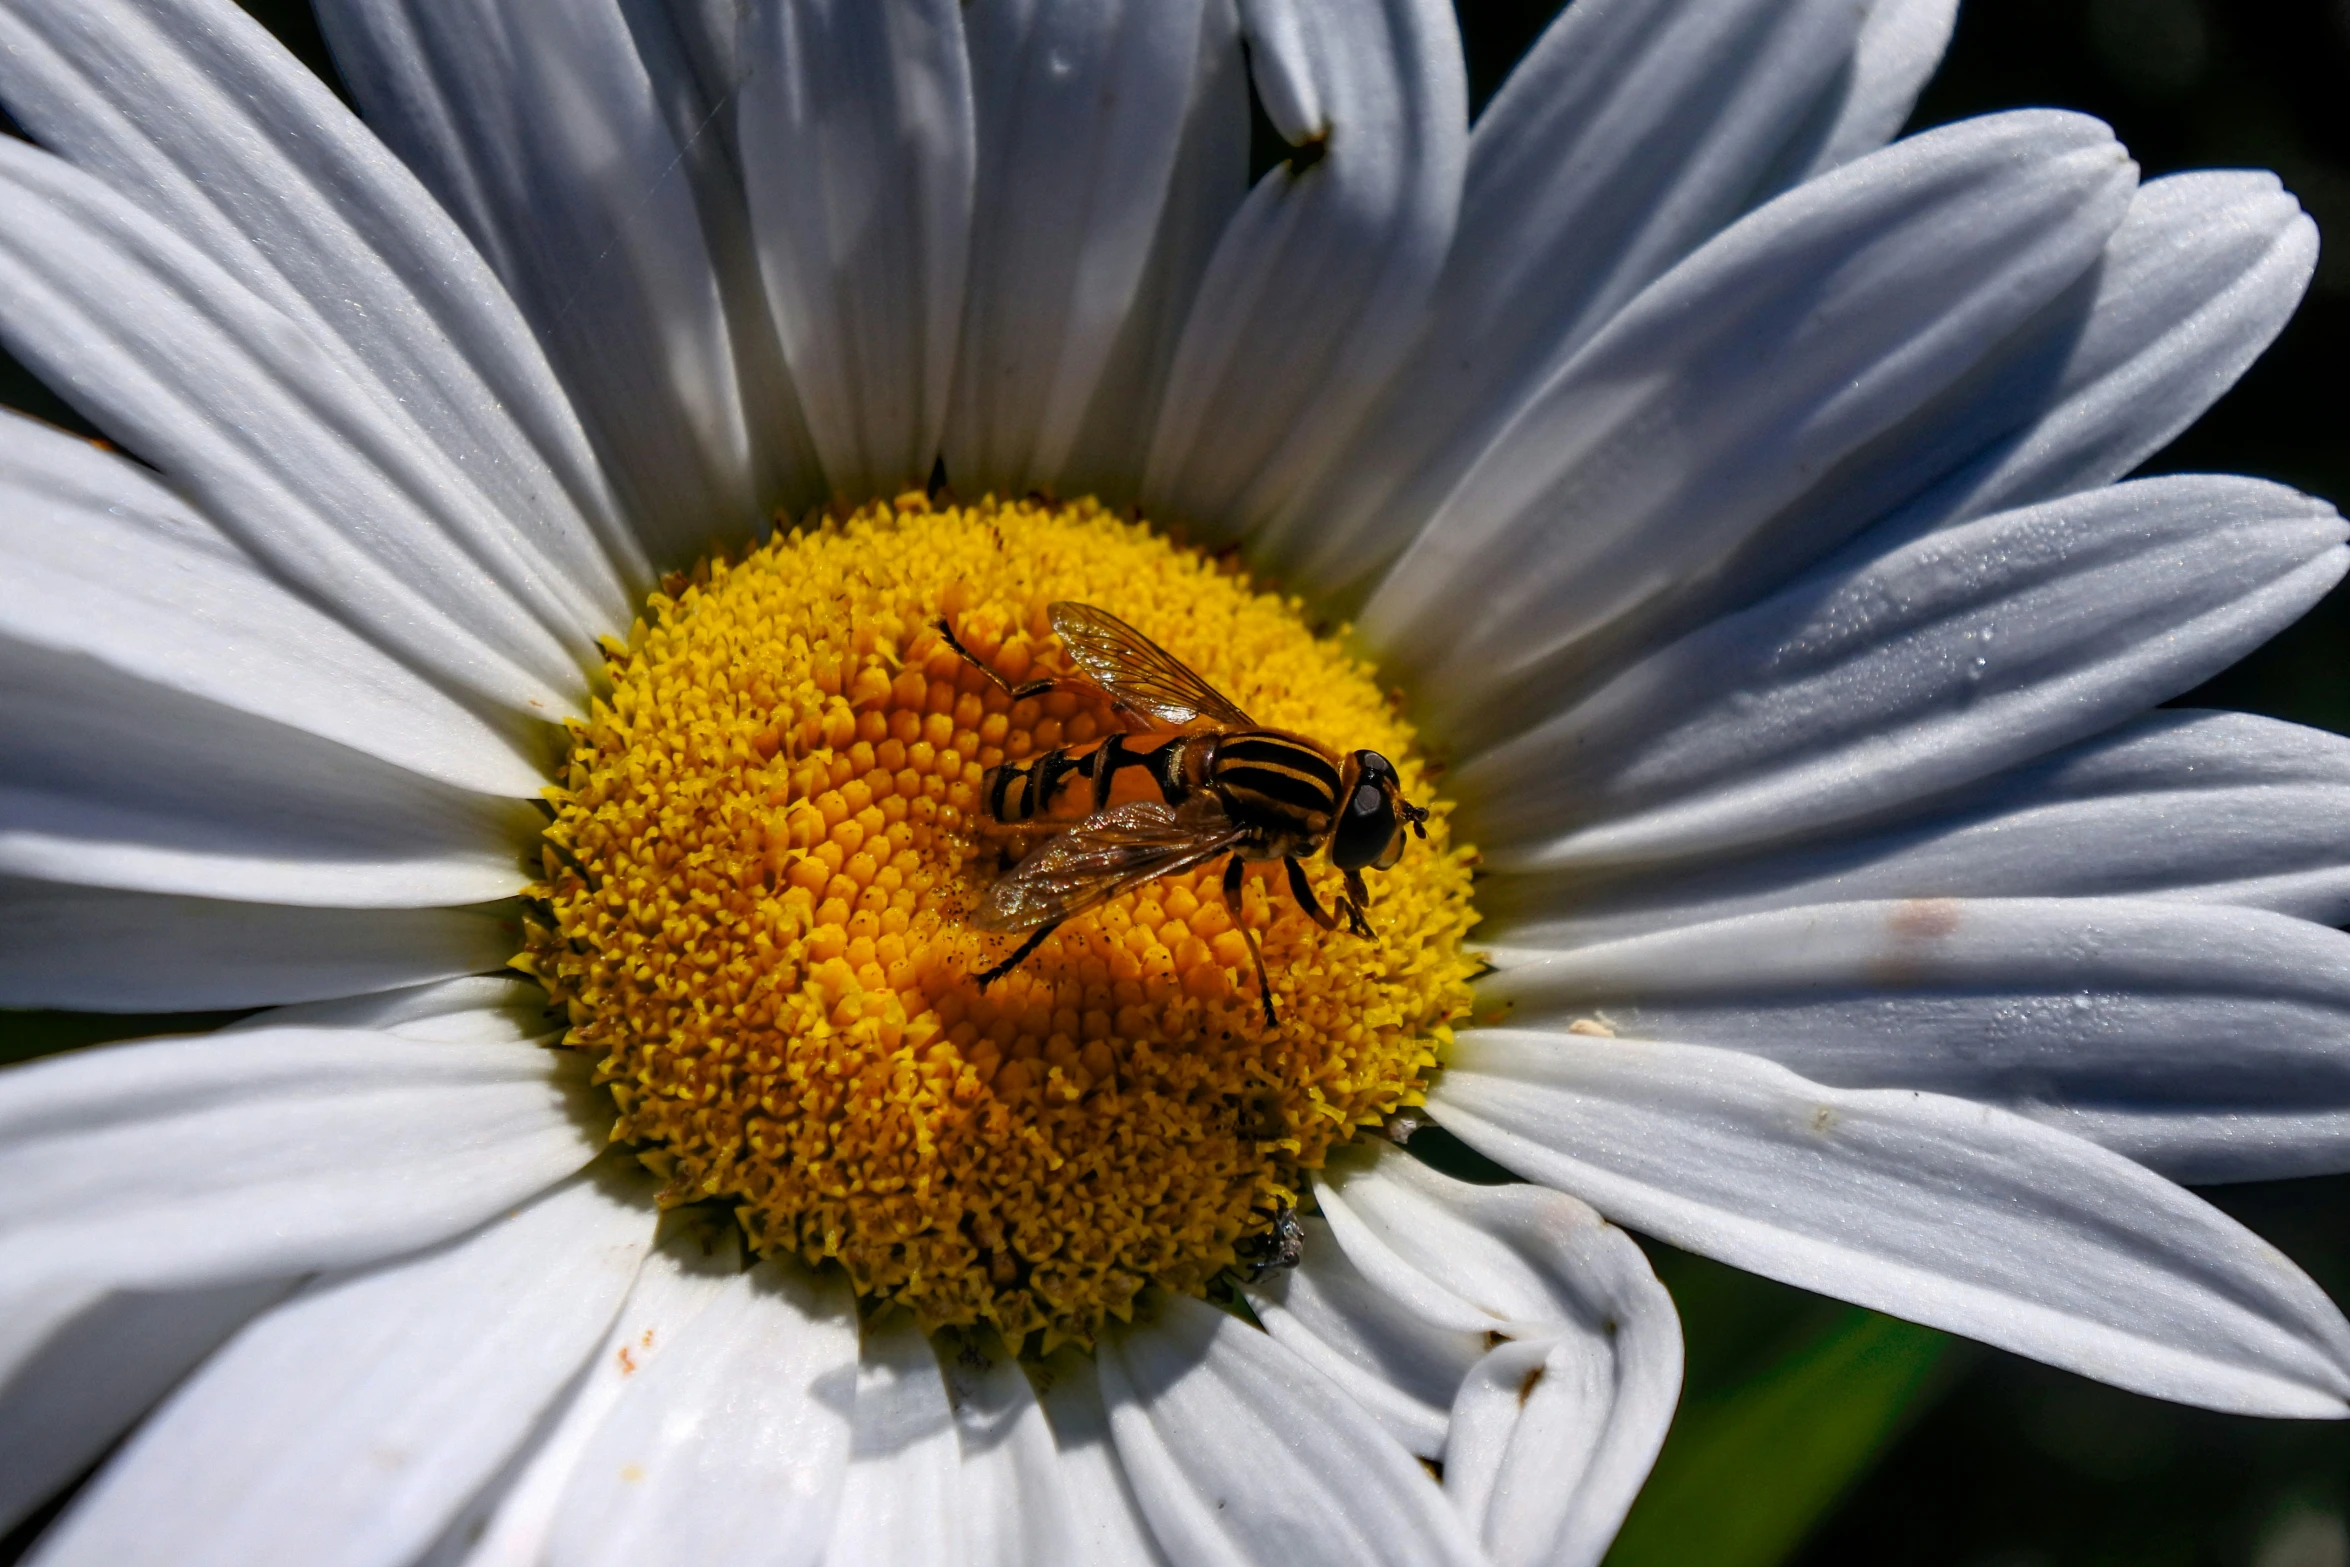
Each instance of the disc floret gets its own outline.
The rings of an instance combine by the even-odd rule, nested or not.
[[[666,1202],[731,1202],[753,1247],[841,1265],[868,1302],[905,1305],[927,1329],[985,1323],[1045,1350],[1126,1315],[1145,1286],[1202,1291],[1353,1132],[1417,1102],[1468,999],[1469,863],[1435,800],[1427,841],[1379,879],[1371,940],[1311,922],[1266,868],[1246,877],[1238,916],[1256,934],[1281,1003],[1278,1028],[1265,1026],[1246,942],[1217,884],[1219,867],[1164,878],[1060,927],[1020,969],[982,991],[973,980],[1003,953],[964,919],[1017,848],[985,830],[978,788],[988,767],[1105,735],[1120,722],[1104,700],[1068,687],[1014,702],[937,635],[941,615],[1003,676],[1068,670],[1046,615],[1059,599],[1101,604],[1147,630],[1266,723],[1392,756],[1413,799],[1432,797],[1409,727],[1361,666],[1305,626],[1299,605],[1092,503],[942,506],[911,496],[781,534],[736,562],[717,558],[666,584],[610,663],[611,692],[575,730],[523,956],[570,1021],[565,1045],[593,1054],[620,1110],[615,1133],[666,1179]],[[1338,874],[1317,862],[1316,891],[1334,901]]]

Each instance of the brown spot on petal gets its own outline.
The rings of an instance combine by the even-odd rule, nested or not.
[[[1925,948],[1950,937],[1961,923],[1962,913],[1958,899],[1910,899],[1897,904],[1887,920],[1888,950],[1868,965],[1868,980],[1882,988],[1900,990],[1918,987],[1928,976]]]
[[[1946,938],[1955,932],[1961,920],[1961,908],[1958,900],[1946,898],[1905,900],[1897,906],[1889,921],[1890,932],[1897,940],[1924,941]]]

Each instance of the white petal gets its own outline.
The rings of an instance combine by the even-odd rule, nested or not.
[[[1857,537],[1856,551],[1880,555],[1936,527],[2099,487],[2119,479],[2179,434],[2228,388],[2283,326],[2308,283],[2316,256],[2316,228],[2270,175],[2220,173],[2176,177],[2140,187],[2100,258],[2062,297],[1988,351],[1963,381],[1915,411],[1820,482],[1771,524],[1772,546],[1726,566],[1698,594],[1683,593],[1670,618],[1676,631],[1754,601],[1814,564],[1828,547]]]
[[[1085,1543],[1091,1518],[1080,1522],[1045,1411],[1018,1361],[996,1344],[967,1339],[945,1367],[961,1441],[960,1516],[957,1523],[962,1559],[972,1567],[1091,1567]]]
[[[2088,270],[2126,209],[2136,171],[2102,124],[2077,116],[2037,111],[1974,119],[1900,144],[1769,203],[1659,279],[1561,369],[1485,454],[1383,581],[1363,613],[1364,638],[1444,697],[1448,732],[1488,736],[1550,693],[1581,642],[1651,620],[1750,553],[1817,551],[1840,540],[1808,538],[1802,499],[1844,461],[1960,380],[1992,346]]]
[[[0,1373],[33,1350],[52,1304],[123,1290],[191,1289],[361,1264],[441,1240],[557,1182],[594,1156],[600,1129],[577,1062],[535,1046],[428,1043],[371,1034],[295,1027],[107,1047],[52,1057],[0,1072],[0,1180],[12,1197],[0,1223],[7,1311],[0,1314]]]
[[[71,1508],[31,1559],[45,1567],[129,1567],[142,1562],[243,1567],[262,1562],[377,1564],[410,1561],[528,1433],[598,1343],[635,1276],[653,1229],[649,1182],[583,1176],[526,1208],[432,1252],[358,1273],[327,1276],[249,1326],[160,1411]]]
[[[657,1364],[632,1382],[582,1457],[559,1507],[560,1519],[546,1559],[551,1567],[667,1561],[728,1563],[732,1567],[790,1567],[822,1561],[849,1457],[858,1365],[857,1308],[844,1280],[810,1275],[791,1264],[771,1260],[729,1282],[722,1296],[690,1323]]]
[[[1475,1523],[1496,1567],[1594,1567],[1606,1552],[1655,1460],[1671,1421],[1680,1386],[1681,1352],[1678,1324],[1661,1287],[1648,1280],[1654,1310],[1598,1332],[1577,1331],[1500,1343],[1471,1372],[1453,1409],[1451,1437],[1444,1456],[1446,1492]]]
[[[961,1537],[968,1527],[959,1495],[960,1449],[946,1383],[929,1340],[903,1314],[892,1326],[868,1331],[856,1383],[854,1429],[831,1542],[820,1558],[827,1567],[893,1567],[916,1563],[956,1567],[966,1559]]]
[[[1534,392],[1632,296],[1742,213],[1842,81],[1862,18],[1850,0],[1736,0],[1695,6],[1670,0],[1577,0],[1558,15],[1475,121],[1458,227],[1412,358],[1395,376],[1348,452],[1260,545],[1316,583],[1335,588],[1370,573],[1406,543]]]
[[[563,377],[654,566],[683,567],[718,534],[738,540],[776,499],[804,505],[812,474],[778,493],[761,485],[762,474],[791,460],[761,450],[770,441],[790,451],[798,417],[785,386],[759,374],[773,347],[753,279],[733,279],[713,246],[731,238],[722,204],[699,199],[700,136],[681,139],[669,109],[690,80],[656,79],[618,0],[550,5],[488,0],[324,0],[316,9],[341,71],[374,128],[463,226],[520,304]],[[720,116],[703,109],[696,128],[716,138]]]
[[[1475,1564],[1485,1559],[1460,1517],[1408,1451],[1379,1429],[1345,1394],[1268,1336],[1195,1299],[1171,1296],[1150,1324],[1104,1335],[1099,1362],[1103,1393],[1119,1454],[1144,1514],[1169,1557],[1185,1564],[1265,1563],[1286,1567]]]
[[[2179,433],[2232,383],[2285,322],[2307,282],[2315,253],[2315,228],[2269,175],[2227,173],[2180,176],[2141,187],[2098,261],[2058,298],[1986,351],[1964,377],[1878,433],[1868,447],[1821,471],[1769,521],[1767,541],[1674,585],[1669,601],[1613,628],[1606,646],[1561,655],[1571,672],[1598,666],[1778,588],[1835,545],[1858,534],[1875,554],[1937,527],[2115,481]],[[1366,433],[1364,456],[1350,465],[1366,484],[1443,432],[1452,413],[1476,404],[1423,393],[1477,358],[1465,345],[1447,343],[1448,357],[1406,373],[1395,395],[1418,408]],[[1316,538],[1331,571],[1340,575],[1377,566],[1383,553],[1360,542],[1351,530],[1412,527],[1454,481],[1437,462],[1417,469],[1415,501],[1392,517],[1368,511],[1369,501],[1343,501]],[[1522,344],[1512,315],[1496,326],[1497,341]],[[1529,689],[1528,702],[1544,702],[1550,693]]]
[[[2312,1417],[2350,1414],[2350,1325],[2289,1259],[2184,1191],[2115,1153],[1992,1107],[1916,1091],[1828,1089],[1746,1053],[1688,1045],[1478,1029],[1462,1035],[1429,1105],[1439,1122],[1479,1151],[1529,1177],[1584,1198],[1617,1222],[1752,1271],[1962,1334],[2144,1393],[2236,1412]]]
[[[1477,1335],[1477,1363],[1456,1373],[1444,1459],[1445,1488],[1476,1525],[1497,1563],[1591,1563],[1603,1554],[1662,1444],[1680,1390],[1682,1355],[1677,1315],[1639,1247],[1579,1201],[1533,1185],[1477,1187],[1445,1177],[1401,1153],[1385,1151],[1366,1165],[1344,1166],[1316,1187],[1332,1229],[1368,1282],[1430,1323]]]
[[[123,1012],[223,1009],[326,999],[498,969],[520,944],[519,922],[510,905],[455,909],[321,909],[122,892],[0,877],[0,1006]]]
[[[1078,1560],[1088,1567],[1168,1567],[1140,1511],[1117,1454],[1094,1357],[1073,1350],[1064,1352],[1040,1371],[1040,1399],[1049,1421],[1071,1508],[1071,1529]]]
[[[2067,899],[1870,901],[1793,908],[1512,963],[1481,987],[1481,1003],[1505,1007],[1514,1025],[1565,1027],[1573,1018],[1598,1016],[1624,1034],[1730,1046],[1778,1061],[1809,1079],[1842,1087],[1917,1087],[2000,1105],[2115,1149],[2182,1181],[2275,1179],[2350,1169],[2350,935],[2264,911],[2121,900]]]
[[[1841,92],[1812,153],[1788,183],[1813,178],[1878,149],[1896,135],[1907,120],[1921,91],[1940,63],[1955,24],[1959,0],[1871,0]]]
[[[1935,798],[1891,825],[1844,833],[1722,863],[1706,860],[1678,869],[1644,868],[1623,876],[1490,876],[1479,886],[1480,942],[1503,948],[1561,949],[1796,905],[1898,898],[2112,896],[2263,908],[2332,926],[2350,920],[2350,739],[2253,715],[2165,710],[1955,794]]]
[[[2008,351],[2014,363],[2003,382],[1976,395],[2002,398],[2010,435],[1978,456],[1886,523],[1887,537],[1903,536],[2115,481],[2169,443],[2236,382],[2291,317],[2313,275],[2318,245],[2316,226],[2270,173],[2213,170],[2152,181],[2139,189],[2078,310],[2059,314]]]
[[[29,135],[138,203],[307,330],[463,474],[490,529],[505,528],[540,569],[510,586],[552,623],[603,631],[627,625],[629,598],[602,541],[623,543],[610,496],[570,407],[519,313],[454,223],[395,158],[259,25],[222,0],[100,0],[65,8],[14,0],[0,11],[0,94]]]
[[[223,1032],[244,1032],[284,1026],[370,1030],[423,1041],[469,1043],[517,1043],[541,1040],[557,1030],[544,989],[514,977],[471,976],[365,995],[273,1008],[229,1025]]]
[[[1391,1435],[1419,1457],[1434,1459],[1443,1454],[1453,1400],[1467,1371],[1488,1351],[1487,1324],[1468,1327],[1433,1322],[1392,1288],[1368,1279],[1322,1217],[1300,1216],[1306,1249],[1298,1267],[1271,1273],[1248,1288],[1248,1301],[1269,1334],[1344,1390]]]
[[[2099,260],[2063,297],[1991,350],[1968,376],[1842,465],[1772,525],[1773,545],[1725,568],[1707,590],[1681,598],[1677,630],[1760,598],[1813,565],[1828,546],[1856,537],[1855,552],[1879,556],[1936,527],[2099,487],[2120,478],[2182,431],[2229,387],[2283,325],[2308,282],[2317,249],[2314,225],[2268,175],[2212,174],[2158,181],[2139,190]]]
[[[1648,657],[1575,706],[1457,769],[1453,782],[1473,807],[1467,827],[1493,866],[1510,871],[1676,858],[1780,838],[1901,806],[2044,754],[2191,688],[2287,625],[2343,575],[2343,522],[2325,503],[2252,480],[2181,477],[2141,480],[1944,530],[1877,558],[1823,570]]]
[[[1175,164],[1169,175],[1165,204],[1127,320],[1101,372],[1096,394],[1072,450],[1056,477],[1060,494],[1092,494],[1117,507],[1136,503],[1144,463],[1190,308],[1229,220],[1247,196],[1251,127],[1248,72],[1234,0],[1205,0]]]
[[[292,804],[310,787],[325,801],[377,801],[390,810],[430,797],[452,816],[482,807],[385,776],[346,749],[457,789],[529,797],[545,785],[544,771],[512,739],[344,625],[284,589],[143,468],[21,416],[0,414],[0,635],[8,646],[0,697],[12,746],[0,777],[70,781],[98,763],[77,757],[78,746],[107,744],[110,788],[90,794],[126,802],[169,785],[122,780],[121,756],[161,744],[198,794],[245,752],[254,757],[246,786],[276,777],[278,798]],[[119,723],[139,724],[140,744],[124,748]],[[94,710],[124,706],[121,720]]]
[[[1266,174],[1228,225],[1186,323],[1145,469],[1144,498],[1152,513],[1228,537],[1267,517],[1338,456],[1345,436],[1407,352],[1452,236],[1466,159],[1466,75],[1450,7],[1433,0],[1242,0],[1258,96],[1284,140],[1309,152]]]
[[[525,880],[514,845],[528,838],[526,807],[497,811],[476,797],[444,795],[430,802],[454,807],[445,814],[416,813],[406,823],[396,819],[412,801],[378,799],[383,814],[356,810],[306,822],[293,813],[264,815],[251,797],[187,789],[189,774],[170,773],[168,793],[197,793],[187,815],[175,814],[157,800],[102,804],[63,786],[19,788],[0,782],[0,875],[115,889],[324,907],[413,908],[481,903],[517,894]],[[508,816],[510,826],[482,821],[494,813]]]
[[[0,755],[0,876],[162,893],[321,906],[407,908],[480,903],[514,895],[526,879],[522,853],[545,819],[514,796],[543,787],[543,775],[495,733],[407,671],[228,552],[139,536],[0,480],[0,724],[10,743]],[[346,738],[500,790],[492,796],[439,781],[345,743]],[[9,534],[22,521],[69,559],[45,559]]]
[[[763,536],[767,519],[797,517],[824,501],[826,488],[801,400],[785,362],[784,347],[770,313],[744,184],[739,95],[750,69],[751,8],[728,0],[694,0],[651,10],[624,0],[620,13],[678,150],[673,177],[689,181],[724,311],[750,452],[752,490],[761,514],[756,531]],[[714,530],[704,517],[698,548],[740,550],[740,519]]]
[[[1477,1186],[1442,1175],[1406,1154],[1383,1150],[1373,1161],[1342,1163],[1316,1190],[1332,1230],[1366,1280],[1427,1321],[1465,1332],[1527,1336],[1572,1325],[1595,1330],[1623,1314],[1669,1306],[1637,1246],[1586,1206],[1560,1193],[1523,1185]]]
[[[73,568],[60,571],[11,549],[0,521],[0,724],[11,740],[0,760],[0,876],[145,892],[327,907],[412,908],[483,903],[515,895],[527,879],[523,856],[545,819],[523,801],[454,788],[295,725],[353,729],[355,718],[388,717],[376,747],[393,749],[455,707],[431,692],[422,714],[398,709],[410,675],[237,560],[116,537],[94,525],[75,540]],[[541,775],[487,730],[463,722],[454,763],[478,780],[516,793],[542,786]],[[19,517],[6,503],[23,498],[0,480],[0,516]],[[217,688],[225,706],[180,684]],[[292,723],[242,710],[277,707]]]
[[[975,167],[972,91],[959,0],[780,0],[753,13],[739,114],[749,209],[770,304],[823,468],[836,496],[857,500],[923,485],[930,475],[944,426],[963,300]]]
[[[14,141],[0,144],[0,329],[14,353],[119,442],[164,472],[255,560],[422,673],[485,702],[550,721],[575,711],[595,649],[584,628],[551,627],[534,614],[523,587],[540,568],[537,559],[467,492],[456,467],[300,325],[129,201],[58,159]]]
[[[1068,461],[1117,340],[1131,312],[1162,223],[1193,85],[1207,0],[1112,0],[1086,5],[1043,4],[1036,0],[985,0],[965,9],[976,111],[977,180],[969,282],[945,444],[948,472],[962,493],[1020,494],[1056,479]]]
[[[743,1269],[739,1231],[730,1215],[712,1221],[688,1209],[663,1215],[661,1240],[648,1257],[599,1351],[588,1359],[565,1404],[508,1466],[508,1473],[446,1530],[440,1546],[419,1567],[539,1567],[558,1520],[563,1492],[581,1456],[633,1378],[647,1370]]]
[[[167,1293],[122,1292],[102,1297],[29,1353],[13,1375],[0,1384],[0,1534],[10,1530],[50,1495],[88,1467],[178,1382],[239,1328],[286,1293],[291,1280],[262,1280],[198,1290]]]

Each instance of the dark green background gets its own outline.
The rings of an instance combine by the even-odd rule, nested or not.
[[[2350,1427],[2261,1422],[2177,1409],[1735,1273],[1658,1247],[1657,1262],[1685,1314],[1689,1388],[1669,1449],[1610,1561],[1615,1567],[1916,1564],[1922,1567],[2047,1567],[2111,1563],[2142,1567],[2349,1567]],[[1969,0],[1946,66],[1921,103],[1913,128],[2002,108],[2050,104],[2095,113],[2113,125],[2150,175],[2206,166],[2275,168],[2341,248],[2325,257],[2308,301],[2270,355],[2194,430],[2148,465],[2148,471],[2233,471],[2275,478],[2339,501],[2350,494],[2350,443],[2339,385],[2350,350],[2350,0]],[[2350,733],[2350,592],[2339,592],[2291,632],[2187,700],[2259,711]],[[2350,1299],[2350,1177],[2209,1194],[2308,1268],[2339,1299]],[[1557,8],[1544,0],[1457,0],[1480,103]],[[0,1018],[0,1058],[120,1034],[123,1020]],[[324,57],[302,0],[245,0],[314,66]],[[0,399],[71,424],[61,405],[12,366],[0,362]],[[22,1537],[0,1543],[0,1562],[14,1558]]]

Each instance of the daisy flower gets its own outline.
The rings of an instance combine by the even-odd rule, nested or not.
[[[2160,1396],[2270,1415],[2350,1413],[2350,1325],[2282,1256],[2174,1185],[2345,1167],[2349,749],[2283,723],[2154,708],[2285,626],[2342,575],[2344,526],[2324,503],[2242,478],[2120,479],[2218,396],[2284,322],[2312,268],[2312,226],[2266,175],[2139,179],[2102,125],[2054,111],[1989,116],[1888,145],[1950,29],[1949,0],[1575,0],[1471,127],[1455,24],[1443,0],[320,0],[365,127],[228,0],[0,0],[0,98],[33,142],[0,144],[0,336],[115,444],[0,423],[0,1004],[110,1010],[263,1008],[221,1033],[88,1049],[0,1074],[0,1513],[13,1524],[105,1455],[30,1558],[75,1563],[1592,1563],[1662,1441],[1681,1375],[1673,1308],[1621,1224],[1749,1268]],[[1188,754],[1072,674],[1068,603],[1130,621],[1258,726],[1304,737],[1287,810],[1348,802],[1375,752],[1427,829],[1369,856],[1367,938],[1334,916],[1365,859],[1183,865],[1073,914],[1021,960],[972,918],[1024,843],[1002,826],[1072,781],[1170,803],[1211,780],[1116,761]],[[1526,1181],[1479,1186],[1437,1172],[1408,1142],[1429,1121]],[[1249,183],[1252,114],[1287,154]]]

